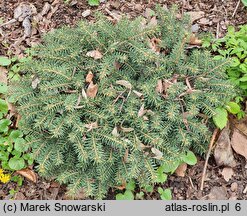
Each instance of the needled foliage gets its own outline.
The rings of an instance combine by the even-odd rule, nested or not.
[[[187,43],[190,38],[190,27],[188,19],[176,20],[176,12],[157,8],[157,25],[148,24],[144,25],[141,18],[131,21],[124,18],[114,25],[101,15],[95,23],[81,22],[77,28],[64,28],[48,34],[44,37],[44,43],[34,49],[34,59],[25,63],[22,70],[25,74],[20,81],[12,85],[12,97],[18,104],[18,109],[22,117],[19,127],[28,132],[26,136],[28,146],[32,148],[33,154],[38,164],[39,173],[48,178],[55,178],[61,182],[69,184],[70,193],[77,193],[82,187],[87,195],[94,196],[99,199],[103,198],[110,187],[120,185],[133,179],[146,184],[157,181],[157,166],[179,160],[190,148],[199,153],[205,152],[210,136],[207,119],[215,115],[215,107],[221,107],[234,96],[234,88],[228,81],[224,72],[227,61],[223,60],[217,61],[212,59],[209,52],[188,49]]]

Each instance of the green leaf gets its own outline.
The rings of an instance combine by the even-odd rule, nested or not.
[[[6,133],[8,131],[9,127],[8,127],[11,123],[12,122],[8,119],[4,119],[0,120],[0,132]]]
[[[235,114],[239,113],[241,109],[239,105],[237,103],[233,102],[229,102],[226,107],[226,108],[228,111],[229,112],[233,114]]]
[[[180,164],[180,161],[173,161],[175,162],[166,163],[162,164],[161,168],[163,172],[168,173],[173,173],[177,168]]]
[[[167,176],[164,172],[162,167],[159,167],[157,170],[157,175],[156,182],[158,183],[162,183],[166,182],[167,178]]]
[[[3,115],[7,114],[8,110],[8,106],[6,102],[4,101],[6,100],[0,99],[0,119]]]
[[[227,118],[228,116],[227,111],[223,108],[216,108],[216,113],[213,117],[213,120],[215,124],[218,128],[223,129],[227,124],[228,118]]]
[[[4,94],[7,93],[7,89],[8,89],[7,85],[4,83],[0,82],[0,94]]]
[[[23,178],[21,176],[17,175],[11,177],[11,181],[16,182],[18,186],[22,186],[23,182]]]
[[[245,4],[243,5],[247,7],[247,0],[242,0],[242,3]]]
[[[158,193],[161,194],[164,192],[163,188],[159,187],[158,188]]]
[[[127,190],[126,190],[124,194],[119,193],[119,194],[116,195],[116,200],[134,200],[134,196],[132,192],[133,191]]]
[[[9,154],[11,153],[4,151],[0,151],[0,161],[8,161],[9,157]]]
[[[28,145],[26,145],[26,141],[22,138],[17,138],[15,142],[14,147],[17,151],[24,152],[28,150]]]
[[[4,56],[0,56],[0,66],[7,66],[11,64],[11,60],[8,58]]]
[[[172,198],[172,194],[170,189],[165,189],[161,194],[161,199],[164,200],[171,200]]]
[[[143,200],[144,196],[144,193],[141,191],[140,193],[136,193],[136,199]]]
[[[183,161],[188,164],[191,165],[195,165],[197,163],[197,159],[195,155],[192,151],[188,151],[186,155],[183,157]]]
[[[247,76],[246,75],[241,78],[238,80],[243,82],[247,81]]]
[[[153,190],[153,186],[149,185],[146,185],[144,188],[145,191],[149,193],[153,192],[154,188]]]
[[[135,182],[136,181],[132,180],[131,181],[127,183],[126,188],[126,190],[134,191],[135,189]]]
[[[99,0],[88,0],[88,4],[91,6],[99,6],[100,2]]]
[[[13,170],[20,170],[24,168],[25,166],[25,162],[23,158],[15,157],[14,157],[10,159],[8,163],[9,167]]]
[[[11,132],[9,136],[9,138],[11,138],[14,142],[18,139],[16,138],[19,138],[23,136],[23,133],[19,130],[15,130],[11,131]]]

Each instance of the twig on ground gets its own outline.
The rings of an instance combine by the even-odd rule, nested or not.
[[[234,17],[238,8],[241,1],[242,0],[239,0],[232,15],[232,19]]]
[[[215,141],[217,135],[219,131],[219,130],[217,127],[214,131],[210,142],[208,151],[206,157],[204,166],[202,176],[200,190],[203,190],[204,180],[205,180],[206,172],[207,167],[209,158],[211,153],[212,148]]]
[[[6,22],[2,24],[0,24],[0,27],[14,23],[18,20],[15,19],[11,19],[11,20]]]

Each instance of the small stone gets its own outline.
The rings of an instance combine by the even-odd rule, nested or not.
[[[231,185],[231,191],[234,191],[232,192],[237,191],[238,185],[236,182],[233,182]]]
[[[82,11],[82,16],[85,18],[89,16],[91,14],[91,10],[89,9],[85,10],[83,13]]]
[[[194,33],[198,32],[199,28],[200,28],[198,24],[193,24],[195,25],[192,25],[191,29],[193,33]]]

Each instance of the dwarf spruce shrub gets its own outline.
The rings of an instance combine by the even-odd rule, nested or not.
[[[19,113],[23,116],[19,125],[26,133],[27,144],[32,150],[38,166],[39,173],[48,178],[55,178],[60,182],[68,184],[71,193],[77,193],[82,187],[87,194],[99,199],[103,198],[110,187],[117,186],[134,179],[141,183],[149,184],[156,181],[157,167],[163,164],[179,160],[190,148],[199,153],[204,153],[211,135],[207,119],[215,115],[215,108],[223,105],[233,97],[234,88],[228,81],[224,72],[227,60],[216,61],[211,57],[210,53],[199,49],[190,49],[187,44],[190,39],[190,30],[189,19],[177,20],[175,11],[166,11],[157,7],[157,24],[143,24],[142,17],[131,21],[125,18],[121,19],[116,25],[100,15],[95,23],[81,22],[77,28],[63,28],[45,35],[43,44],[33,49],[33,60],[24,63],[22,70],[24,74],[21,80],[12,85],[12,99],[17,101]]]

